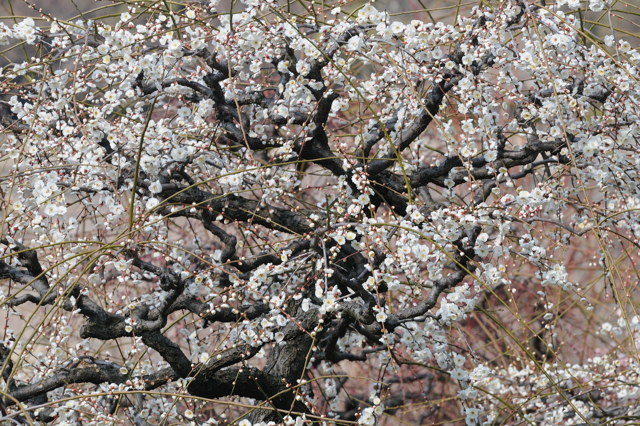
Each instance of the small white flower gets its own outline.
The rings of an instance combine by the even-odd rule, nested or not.
[[[398,34],[403,32],[405,28],[405,26],[402,22],[396,21],[394,21],[390,26],[391,31],[395,34]]]
[[[301,61],[296,64],[296,69],[300,75],[305,76],[309,73],[310,69],[310,65],[305,61]]]
[[[9,148],[7,151],[11,159],[17,159],[20,155],[20,150],[19,150],[15,148]]]
[[[359,195],[357,200],[359,204],[364,206],[369,204],[370,202],[370,198],[368,194],[362,194],[360,195]]]
[[[170,51],[175,51],[179,50],[182,46],[182,42],[181,44],[180,40],[174,39],[170,41],[167,46]]]
[[[149,186],[149,190],[153,193],[158,193],[162,192],[162,184],[159,182],[161,181],[153,181]]]
[[[151,197],[153,198],[149,198],[146,204],[146,206],[147,210],[151,210],[156,207],[159,203],[159,201],[157,198]]]
[[[183,147],[177,147],[172,150],[171,153],[172,158],[176,161],[184,161],[188,154],[188,150]]]
[[[374,409],[370,407],[364,409],[360,418],[358,421],[358,424],[369,425],[373,425],[376,423],[376,419],[374,415]]]
[[[612,35],[608,35],[604,37],[604,41],[605,43],[608,47],[612,47],[614,43],[615,39],[616,38]]]
[[[497,158],[497,151],[495,150],[489,150],[491,151],[487,151],[484,156],[486,161],[490,162],[494,162]]]
[[[475,59],[473,55],[469,54],[465,55],[464,55],[462,59],[462,63],[467,66],[472,64],[474,60]]]
[[[106,102],[112,103],[117,101],[118,99],[118,94],[114,91],[109,91],[105,93],[104,98]]]
[[[203,49],[206,45],[206,43],[201,39],[192,39],[191,44],[192,51],[193,50],[199,50]]]
[[[631,48],[631,46],[629,42],[625,40],[621,40],[623,41],[620,41],[620,45],[619,50],[623,53],[624,53],[628,52]]]
[[[58,212],[57,206],[54,204],[49,204],[45,206],[44,213],[48,216],[55,216]]]
[[[177,113],[180,118],[185,118],[191,115],[191,109],[186,107],[183,107],[179,109]]]
[[[476,129],[476,127],[474,124],[472,119],[467,119],[469,120],[463,120],[462,123],[461,128],[465,133],[474,134]]]
[[[415,209],[411,214],[411,219],[415,222],[419,222],[425,219],[423,215],[419,209]]]
[[[125,271],[128,265],[127,261],[123,259],[119,259],[118,261],[114,262],[114,267],[119,271]]]
[[[549,133],[552,137],[557,138],[561,137],[563,132],[562,133],[562,129],[558,126],[554,126],[550,128]]]
[[[349,40],[346,47],[348,51],[357,51],[361,49],[363,44],[361,37],[358,35],[349,39]]]
[[[325,299],[323,304],[322,309],[325,312],[329,312],[333,311],[336,307],[336,300],[333,294],[329,293]]]
[[[286,74],[290,73],[288,69],[290,63],[288,62],[290,61],[280,61],[277,66],[278,72],[285,74]]]
[[[479,414],[479,410],[478,409],[474,407],[469,407],[471,408],[466,408],[465,413],[467,417],[467,418],[472,419],[474,420],[478,418]]]
[[[453,379],[459,381],[463,381],[467,380],[469,376],[467,372],[467,371],[457,368],[450,372]]]

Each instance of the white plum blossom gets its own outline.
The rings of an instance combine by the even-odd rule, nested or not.
[[[154,181],[149,185],[149,189],[152,193],[156,194],[162,192],[162,184],[159,182],[161,181]]]
[[[363,42],[360,36],[355,36],[350,39],[347,45],[347,49],[351,51],[357,51],[361,49],[363,45]]]

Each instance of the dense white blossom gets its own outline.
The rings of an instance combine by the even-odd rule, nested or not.
[[[123,7],[101,19],[62,21],[45,14],[0,23],[0,42],[11,61],[0,68],[2,146],[1,306],[8,319],[0,347],[7,419],[52,424],[312,424],[379,424],[430,422],[445,424],[576,424],[631,421],[638,416],[637,285],[640,202],[638,138],[640,134],[640,54],[635,37],[604,24],[606,35],[585,29],[591,16],[618,13],[609,0],[561,0],[549,6],[525,1],[467,5],[447,24],[427,15],[395,16],[376,3],[315,2],[309,11],[293,13],[273,0],[242,0],[230,14],[213,1],[189,2],[172,11],[164,1]],[[14,56],[24,48],[28,58]]]

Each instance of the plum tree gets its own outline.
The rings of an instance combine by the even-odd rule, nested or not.
[[[335,424],[624,424],[640,417],[639,396],[638,238],[640,234],[640,192],[638,184],[640,117],[639,53],[633,33],[615,28],[611,17],[625,17],[613,1],[487,1],[461,8],[451,23],[436,22],[429,10],[416,10],[411,20],[391,15],[373,3],[247,1],[226,9],[213,1],[174,3],[152,0],[113,3],[104,17],[88,14],[64,22],[46,11],[0,23],[0,43],[9,55],[22,50],[26,60],[9,60],[0,72],[2,138],[1,309],[6,318],[0,353],[2,392],[0,420],[23,424],[189,424],[198,425]]]

